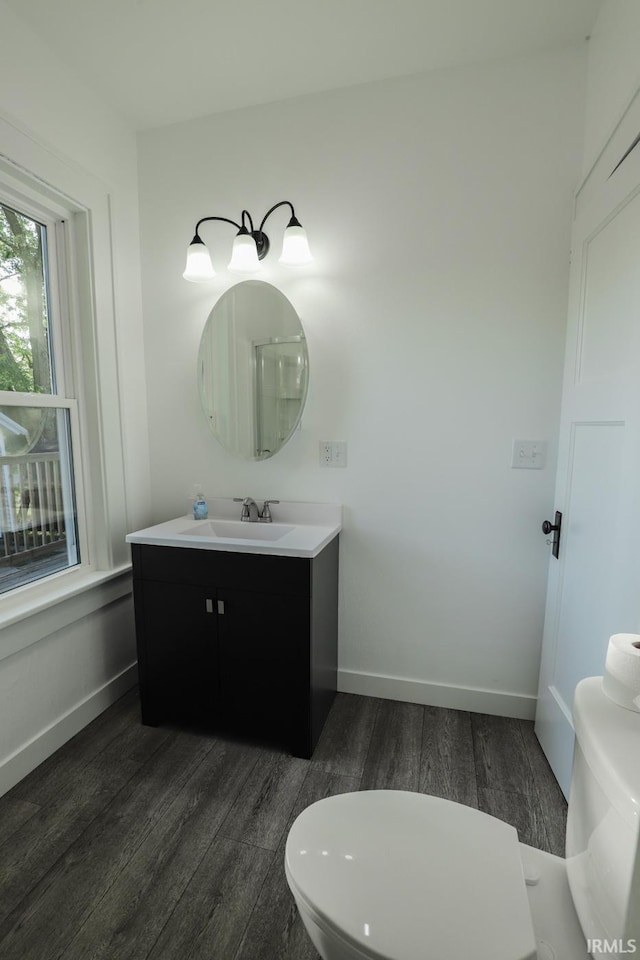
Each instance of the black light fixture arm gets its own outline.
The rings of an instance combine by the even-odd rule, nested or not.
[[[259,228],[259,232],[262,232],[265,223],[269,217],[275,210],[284,205],[289,206],[291,211],[291,220],[289,225],[292,225],[291,221],[295,221],[293,225],[299,225],[295,213],[293,205],[288,201],[284,200],[277,203],[269,209],[263,218]]]
[[[202,224],[209,221],[220,221],[232,224],[238,231],[238,235],[251,235],[255,241],[256,245],[258,258],[262,261],[270,249],[270,241],[263,229],[267,220],[275,210],[283,206],[289,206],[291,213],[291,217],[287,226],[301,226],[295,215],[295,211],[292,203],[285,200],[274,204],[265,214],[258,229],[255,229],[253,220],[248,210],[242,210],[240,223],[228,218],[216,216],[209,216],[201,218],[196,224],[195,234],[191,244],[202,244],[203,242],[199,234],[199,229]]]
[[[243,210],[241,216],[242,224],[242,228],[246,229],[246,220],[248,220],[249,225],[250,229],[249,231],[253,236],[254,232],[254,226],[252,218],[250,214],[247,210]]]
[[[215,216],[208,216],[200,219],[196,224],[194,236],[192,243],[202,242],[202,241],[199,235],[199,229],[202,223],[209,221],[221,221],[229,223],[235,226],[236,228],[241,229],[242,225],[228,218]]]
[[[285,200],[279,202],[274,205],[267,211],[262,220],[258,229],[254,231],[252,226],[252,235],[256,242],[259,260],[262,260],[266,255],[270,246],[269,238],[263,229],[267,220],[274,211],[282,206],[288,206],[291,211],[291,217],[287,226],[301,226],[295,215],[293,204]]]

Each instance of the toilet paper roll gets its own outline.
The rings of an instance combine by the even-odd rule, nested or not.
[[[602,687],[605,694],[614,702],[628,709],[640,712],[640,635],[621,633],[610,637],[606,658]]]

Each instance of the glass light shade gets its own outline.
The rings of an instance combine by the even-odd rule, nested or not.
[[[228,267],[229,271],[244,274],[249,273],[253,273],[260,270],[260,262],[258,258],[256,242],[252,236],[247,233],[237,235],[234,240],[232,255]]]
[[[185,271],[183,273],[183,278],[189,281],[196,282],[204,282],[212,279],[215,275],[208,250],[205,244],[202,241],[193,243],[188,247]]]
[[[284,234],[282,252],[278,262],[284,265],[293,266],[306,264],[312,262],[313,258],[309,248],[306,232],[302,226],[296,225],[286,227]]]

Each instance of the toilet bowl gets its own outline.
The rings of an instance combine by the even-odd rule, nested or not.
[[[625,954],[631,951],[639,922],[631,880],[638,846],[640,767],[635,760],[640,739],[640,716],[615,705],[602,694],[600,678],[590,678],[577,686],[575,707],[577,740],[567,831],[567,860],[519,843],[516,829],[500,820],[455,802],[417,793],[385,790],[343,794],[323,799],[304,810],[290,828],[285,855],[285,874],[306,929],[322,960],[589,960],[587,937],[617,943]]]

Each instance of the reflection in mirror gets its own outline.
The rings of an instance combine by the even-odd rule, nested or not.
[[[250,280],[235,285],[225,292],[211,311],[202,336],[198,358],[198,378],[201,401],[212,432],[228,451],[243,459],[260,460],[273,456],[289,439],[299,422],[306,398],[309,366],[305,336],[298,315],[290,302],[278,289],[262,281]]]

